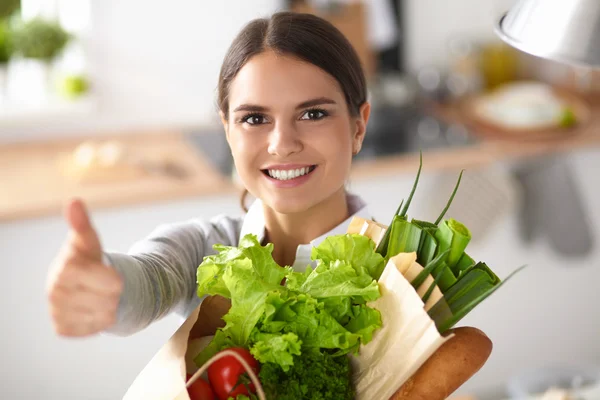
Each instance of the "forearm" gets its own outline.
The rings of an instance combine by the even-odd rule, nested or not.
[[[158,228],[147,238],[136,243],[126,254],[105,252],[106,263],[116,269],[124,279],[124,289],[119,305],[116,324],[107,333],[122,335],[129,335],[137,332],[174,311],[179,311],[185,318],[185,313],[190,311],[191,305],[200,304],[196,292],[196,271],[205,256],[214,253],[212,246],[216,243],[233,245],[237,242],[238,226],[236,219],[221,218],[210,222],[197,220],[180,224],[167,225]]]

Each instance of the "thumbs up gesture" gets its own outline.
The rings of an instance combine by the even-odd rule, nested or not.
[[[47,282],[47,289],[50,313],[56,333],[63,336],[80,337],[95,334],[111,327],[116,321],[117,309],[123,288],[122,279],[118,272],[102,263],[102,247],[98,236],[90,220],[84,204],[81,200],[75,199],[66,206],[65,214],[70,230],[65,242],[51,266]]]

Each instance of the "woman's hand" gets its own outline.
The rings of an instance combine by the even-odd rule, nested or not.
[[[59,335],[76,337],[87,336],[100,332],[111,327],[116,321],[117,309],[123,288],[123,281],[118,272],[102,263],[102,247],[98,236],[92,225],[84,204],[81,200],[72,200],[66,208],[65,217],[70,227],[70,231],[62,248],[53,262],[48,276],[47,289],[49,304],[49,309],[55,330]]]
[[[472,327],[459,327],[449,331],[448,334],[453,333],[454,337],[445,342],[395,394],[390,400],[445,400],[483,367],[490,355],[493,347],[491,340],[481,331]]]

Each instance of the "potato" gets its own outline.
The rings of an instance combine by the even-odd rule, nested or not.
[[[442,400],[446,399],[483,367],[490,355],[493,347],[491,340],[480,330],[472,327],[461,327],[450,330],[455,336],[443,344],[389,400]]]

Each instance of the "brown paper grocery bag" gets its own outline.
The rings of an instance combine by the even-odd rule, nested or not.
[[[122,400],[190,400],[186,388],[186,375],[185,354],[187,350],[188,341],[190,332],[197,320],[201,306],[200,304],[169,340],[151,360],[136,378],[124,396]]]
[[[230,306],[230,301],[219,296],[209,296],[192,312],[188,318],[151,360],[136,378],[124,396],[122,400],[190,400],[186,387],[186,354],[190,340],[197,338],[214,335],[216,329],[225,325],[221,317],[227,313]]]
[[[225,325],[222,319],[229,309],[231,301],[219,296],[208,296],[194,311],[140,373],[124,396],[122,400],[190,400],[186,387],[186,354],[191,340],[213,335],[217,329]],[[390,374],[383,380],[392,381],[398,385],[411,375],[444,343],[452,337],[441,337],[424,309],[425,304],[420,300],[421,293],[415,292],[408,283],[406,276],[418,273],[421,267],[415,262],[415,255],[408,253],[391,260],[386,269],[396,275],[394,287],[403,283],[406,287],[395,300],[396,317],[407,315],[409,323],[404,328],[410,343],[398,343],[405,348],[401,353],[409,358],[402,366],[403,374]],[[370,237],[377,245],[383,237],[387,226],[360,218],[354,218],[346,233],[357,233]],[[364,368],[356,382],[358,390],[357,399],[366,400],[370,397],[370,390],[361,384],[365,376],[382,374],[373,363],[363,362]],[[381,345],[373,342],[365,347],[360,358],[369,359],[383,357]],[[377,395],[390,396],[393,392],[387,393],[385,388],[381,388],[382,392]],[[395,298],[389,297],[380,301],[390,301]],[[383,328],[379,335],[388,335]],[[411,354],[406,353],[408,348],[414,348]],[[386,285],[385,279],[381,284]]]

